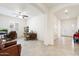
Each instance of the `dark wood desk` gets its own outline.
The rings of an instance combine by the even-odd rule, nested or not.
[[[26,33],[28,34],[24,33],[24,38],[25,36],[26,40],[37,40],[37,34],[35,33]]]

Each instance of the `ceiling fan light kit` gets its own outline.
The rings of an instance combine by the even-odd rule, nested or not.
[[[23,15],[22,12],[18,12],[18,17],[22,19],[27,19],[28,16],[27,15]]]

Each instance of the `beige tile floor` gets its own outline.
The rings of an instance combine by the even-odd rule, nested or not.
[[[22,45],[22,49],[21,54],[23,56],[78,56],[79,54],[79,44],[74,44],[71,37],[63,37],[60,39],[58,39],[54,41],[54,45],[50,46],[51,45],[48,46],[44,45],[42,41],[37,40],[31,41],[32,40],[28,41],[26,41],[22,38],[21,40],[21,38],[16,40],[18,40],[18,44],[19,43]]]

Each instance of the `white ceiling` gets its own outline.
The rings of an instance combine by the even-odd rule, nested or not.
[[[72,18],[76,19],[79,15],[79,4],[77,3],[47,3],[49,4],[44,4],[50,9],[51,9],[58,19],[62,20],[65,19],[72,19]],[[68,13],[65,13],[65,10],[68,10]]]
[[[4,14],[10,16],[16,17],[19,13],[19,12],[23,12],[21,13],[30,17],[33,17],[42,13],[45,13],[44,10],[43,6],[41,9],[41,7],[42,5],[35,4],[25,3],[0,3],[0,14]],[[42,8],[43,8],[43,9],[42,10]],[[4,12],[3,13],[3,11],[4,11]]]
[[[77,18],[79,15],[79,4],[66,4],[65,6],[61,6],[63,7],[61,8],[54,13],[57,17],[59,19],[63,20],[64,19],[68,19]],[[68,10],[67,14],[66,12],[65,14],[65,10]]]
[[[49,8],[54,8],[63,4],[59,3],[44,3],[44,5],[45,5]]]
[[[22,14],[26,15],[30,17],[33,17],[39,15],[43,13],[46,13],[48,10],[49,9],[53,10],[55,15],[57,16],[57,18],[61,19],[65,19],[74,18],[78,16],[79,16],[79,4],[74,3],[76,4],[72,3],[73,4],[64,3],[0,3],[0,14],[2,14],[15,17],[20,13],[18,13],[19,11],[23,13]],[[65,14],[64,11],[66,8],[68,10],[68,14]]]

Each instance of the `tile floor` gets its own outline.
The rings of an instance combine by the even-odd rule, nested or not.
[[[19,44],[20,43],[22,45],[22,49],[21,54],[23,56],[78,56],[79,54],[79,44],[74,44],[72,38],[70,37],[62,37],[62,38],[54,41],[54,45],[50,46],[51,45],[48,46],[44,45],[42,41],[36,40],[30,41],[32,40],[27,41],[22,38],[18,39],[17,38]]]

